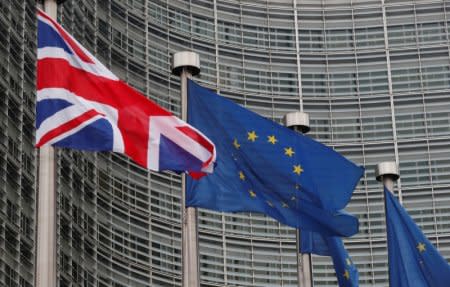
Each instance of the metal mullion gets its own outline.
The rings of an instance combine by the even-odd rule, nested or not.
[[[220,75],[219,56],[219,47],[218,43],[219,39],[218,34],[218,19],[217,4],[217,0],[213,0],[213,5],[214,9],[213,13],[214,21],[214,30],[215,46],[215,50],[216,70],[216,90],[219,94],[220,90]]]
[[[279,254],[280,260],[279,265],[280,263],[279,270],[280,274],[281,286],[284,286],[283,273],[284,275],[283,268],[283,255],[282,251],[283,249],[282,240],[280,240],[278,241],[279,245]],[[279,225],[279,234],[281,230],[280,229],[280,222]],[[281,235],[280,233],[279,235]]]
[[[253,228],[252,215],[250,212],[249,217],[250,215],[251,231],[250,243],[251,249],[251,266],[253,271],[252,274],[252,284],[255,285],[255,259],[254,252],[253,235],[254,237]]]
[[[241,45],[240,50],[241,48],[242,66],[242,71],[244,76],[243,79],[243,84],[245,90],[246,88],[246,79],[245,74],[246,76],[245,63],[245,54],[246,50],[244,49],[243,32],[243,6],[241,1],[239,1],[240,18],[241,32]],[[243,101],[244,103],[244,107],[248,108],[247,107],[247,95],[248,94],[244,93]]]
[[[21,10],[23,20],[21,24],[22,24],[21,42],[20,61],[20,68],[21,70],[19,74],[20,76],[20,88],[23,101],[24,81],[24,62],[25,48],[23,42],[25,38],[25,5],[23,5]],[[17,223],[17,235],[16,237],[18,245],[18,251],[15,260],[23,264],[21,257],[22,246],[21,242],[22,237],[22,233],[20,229],[20,224],[22,205],[21,194],[23,189],[19,188],[18,192],[19,196],[17,203],[17,210],[15,210],[18,221]],[[19,132],[18,144],[19,154],[23,154],[23,117],[23,105],[19,104],[18,111],[19,109],[20,115],[17,116],[20,118],[20,123],[15,123],[20,125]],[[22,187],[23,168],[21,164],[17,170],[19,178],[18,181],[19,186]],[[19,99],[20,95],[14,95]],[[19,278],[16,278],[16,282],[18,283]]]
[[[274,117],[274,99],[273,82],[273,78],[272,59],[272,55],[271,36],[272,34],[270,30],[270,19],[268,2],[266,2],[266,17],[268,32],[268,37],[269,41],[268,46],[269,65],[270,81],[270,88],[271,86],[270,94],[272,109],[272,120]],[[278,230],[280,227],[280,223],[278,223]]]
[[[300,55],[299,34],[298,14],[297,7],[297,0],[293,0],[294,18],[295,40],[296,55],[297,65],[297,71],[298,89],[299,103],[300,111],[303,112],[303,99],[302,86],[301,65]]]
[[[353,5],[352,4],[351,12],[352,16],[353,36],[354,48],[354,52],[356,72],[356,79],[359,113],[360,118],[361,142],[361,146],[363,162],[363,166],[366,166],[366,160],[365,151],[364,138],[362,118],[362,111],[360,90],[359,79],[359,69],[357,51],[356,31]],[[369,233],[368,243],[370,252],[370,263],[371,268],[370,275],[373,282],[375,282],[375,278],[373,254],[373,249],[371,227],[371,219],[370,221],[371,215],[370,210],[368,190],[367,185],[364,186],[365,193],[365,197],[367,217],[367,221]],[[367,182],[367,177],[366,173],[363,174],[365,182]]]
[[[327,43],[327,34],[325,14],[326,9],[323,9],[325,6],[325,0],[322,0],[322,11],[323,31],[324,39],[325,57],[325,62],[326,80],[326,84],[328,99],[328,113],[330,122],[329,123],[331,140],[331,144],[334,144],[334,137],[333,122],[332,101],[330,79],[329,65],[329,61],[328,57],[329,53]]]
[[[189,2],[189,6],[188,4],[189,10],[189,19],[190,23],[189,32],[189,38],[192,51],[193,49],[194,51],[193,42],[193,21],[192,4],[192,0],[188,0]]]
[[[145,13],[144,11],[145,19],[144,17],[145,25],[145,41],[144,45],[145,57],[145,92],[147,97],[150,97],[149,74],[150,59],[149,52],[149,31],[148,33],[149,27],[149,1],[147,0],[144,2],[145,8],[144,6]],[[152,213],[151,202],[151,194],[147,198],[147,203],[149,207],[148,214],[149,212],[148,221],[148,240],[150,247],[152,242],[153,232],[152,233],[153,228],[152,223]],[[147,185],[148,190],[151,190],[152,180],[150,171],[147,171]],[[153,273],[153,268],[146,268],[149,276],[149,282],[150,286],[152,285]],[[151,259],[151,248],[148,248],[148,255]],[[170,76],[169,79],[170,82]]]
[[[450,58],[450,42],[448,21],[446,5],[445,6],[446,1],[444,0],[443,0],[443,5],[445,24],[445,29],[446,35],[447,45],[446,45],[448,49],[449,56]]]
[[[414,20],[416,40],[417,51],[419,67],[420,85],[421,89],[422,101],[422,108],[424,116],[425,133],[426,141],[427,152],[428,168],[430,184],[432,201],[432,210],[434,226],[434,234],[436,238],[436,243],[439,247],[439,238],[437,230],[437,223],[436,208],[434,191],[433,184],[433,178],[432,174],[431,161],[429,139],[428,126],[427,121],[427,117],[425,103],[425,94],[423,80],[423,75],[421,58],[418,33],[416,6],[414,2],[413,6],[414,10]]]
[[[217,93],[220,93],[220,76],[219,53],[219,47],[218,40],[219,42],[218,29],[218,17],[217,4],[217,0],[214,0],[213,2],[214,12],[213,10],[214,24],[214,30],[215,48],[216,70],[216,89]],[[221,233],[222,238],[223,266],[223,270],[224,286],[228,285],[227,266],[227,252],[226,223],[225,214],[221,211],[222,235]],[[242,27],[241,32],[242,34]]]
[[[83,195],[81,195],[80,198],[80,205],[79,207],[82,217],[80,225],[81,225],[80,228],[82,232],[80,232],[80,239],[83,244],[82,248],[80,249],[83,249],[78,251],[82,254],[79,254],[79,255],[81,259],[81,264],[79,264],[80,267],[84,265],[86,263],[85,258],[85,245],[86,237],[83,228],[84,221],[88,216],[89,215],[85,212],[86,206],[85,200]],[[80,185],[81,183],[82,194],[84,194],[85,194],[85,186],[86,182],[83,171],[80,171],[80,172],[82,176]],[[82,18],[83,26],[83,31],[82,31],[84,40],[86,37],[86,33],[85,29],[86,23],[86,18],[84,17]],[[83,164],[86,164],[86,160],[84,155],[82,156]],[[84,274],[81,274],[81,277],[84,278]],[[77,273],[81,272],[77,269]],[[77,265],[80,262],[76,262]],[[82,271],[85,268],[81,268]]]
[[[180,202],[180,206],[179,217],[180,223],[175,223],[177,224],[171,226],[174,233],[178,231],[181,237],[177,247],[174,243],[173,248],[173,253],[175,250],[178,246],[180,252],[180,260],[181,274],[178,274],[179,278],[180,285],[182,285],[183,279],[183,234],[181,221],[183,217],[183,203],[182,196],[181,193],[179,198]],[[171,35],[169,23],[166,23],[166,31],[167,29],[166,38],[166,44],[167,58],[169,62],[167,66],[170,70],[170,62],[172,56],[170,52],[170,35]],[[170,19],[169,2],[171,0],[164,0],[165,7],[166,19]],[[170,72],[168,78],[168,83],[169,101],[171,101],[170,93],[172,89],[171,84],[173,79]],[[171,197],[171,204],[175,207],[175,202],[173,201],[174,197]],[[153,249],[150,245],[149,252],[151,253]],[[169,184],[173,185],[173,179],[171,179]],[[154,279],[152,275],[151,280],[152,284]],[[149,172],[151,178],[152,172]],[[181,187],[181,177],[180,179],[180,187]],[[151,195],[149,198],[151,204]],[[180,192],[184,192],[181,189],[180,189]],[[181,105],[180,107],[180,114],[181,112]],[[175,258],[175,254],[173,254],[174,259]],[[151,227],[154,224],[150,224]],[[146,33],[148,34],[148,30]],[[181,91],[181,85],[180,88]]]
[[[125,38],[126,42],[124,44],[122,38],[122,49],[124,48],[126,49],[124,54],[126,58],[125,57],[126,81],[129,85],[130,83],[130,72],[129,65],[130,67],[129,60],[130,57],[128,49],[129,29],[130,31],[129,24],[129,10],[124,8],[123,6],[125,17],[125,19],[124,20],[126,24],[125,27]],[[130,171],[127,171],[127,175],[129,172]]]

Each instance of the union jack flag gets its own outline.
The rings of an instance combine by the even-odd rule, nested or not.
[[[138,164],[152,170],[162,170],[185,171],[196,173],[212,172],[216,154],[214,144],[199,131],[176,117],[166,110],[154,103],[119,79],[93,56],[56,22],[39,9],[38,16],[37,88],[36,121],[36,146],[51,145],[89,151],[112,151],[126,154]]]

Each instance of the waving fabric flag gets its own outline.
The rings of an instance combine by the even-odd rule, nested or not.
[[[264,213],[287,225],[308,230],[317,231],[324,234],[349,236],[357,232],[357,219],[339,211],[348,201],[364,170],[355,165],[331,149],[309,138],[262,117],[198,85],[192,81],[188,81],[188,122],[200,130],[216,144],[217,152],[217,164],[213,174],[200,180],[188,180],[186,205],[230,212],[239,211],[252,211]]]
[[[389,265],[389,279],[391,287],[446,287],[450,285],[450,266],[424,234],[390,191],[384,186],[384,192],[386,208],[386,217]]]
[[[215,155],[215,145],[199,131],[174,116],[169,112],[154,103],[120,80],[85,49],[57,23],[42,11],[38,11],[37,94],[36,121],[36,146],[51,145],[89,151],[113,151],[126,154],[140,165],[152,170],[166,170],[200,172],[212,172]]]
[[[314,232],[301,231],[301,249],[302,253],[312,253],[323,256],[331,256],[335,270],[337,279],[340,287],[355,287],[359,286],[359,274],[346,249],[341,238],[332,236],[327,237]]]

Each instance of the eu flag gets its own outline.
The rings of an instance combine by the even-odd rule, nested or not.
[[[220,211],[235,212],[239,211],[260,212],[270,216],[285,224],[302,229],[317,231],[324,234],[349,236],[357,232],[358,227],[357,218],[337,211],[346,205],[363,172],[362,168],[355,165],[331,149],[309,138],[262,117],[198,85],[192,81],[188,81],[188,122],[199,130],[215,143],[217,151],[217,159],[214,173],[198,180],[189,179],[186,194],[186,206],[199,207]]]
[[[387,238],[388,244],[389,272],[390,287],[445,287],[450,286],[450,267],[446,260],[441,256],[437,250],[425,236],[406,211],[400,204],[391,192],[385,186],[384,190],[386,209]]]
[[[315,232],[303,231],[301,233],[301,249],[302,253],[312,253],[324,256],[331,256],[335,270],[337,279],[340,287],[355,287],[359,286],[358,279],[359,281],[359,274],[346,249],[341,238],[333,236],[323,236]]]

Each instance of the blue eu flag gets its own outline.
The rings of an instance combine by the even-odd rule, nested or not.
[[[319,232],[324,234],[348,236],[355,234],[358,229],[357,218],[339,212],[348,202],[363,172],[362,168],[357,166],[326,146],[256,114],[198,85],[192,81],[188,81],[188,122],[197,128],[215,143],[217,152],[215,172],[198,180],[189,179],[186,194],[186,206],[200,207],[220,211],[234,212],[239,211],[260,212],[270,216],[287,225]]]
[[[359,286],[359,281],[358,283],[359,275],[358,270],[352,261],[340,237],[330,236],[323,236],[315,232],[303,231],[301,233],[301,249],[302,253],[312,253],[324,256],[331,256],[335,270],[337,279],[340,287],[355,287]]]
[[[446,260],[441,256],[437,250],[425,236],[406,211],[400,204],[391,192],[385,186],[384,191],[386,206],[386,218],[388,247],[389,269],[389,279],[391,287],[446,287],[450,286],[450,267]]]

